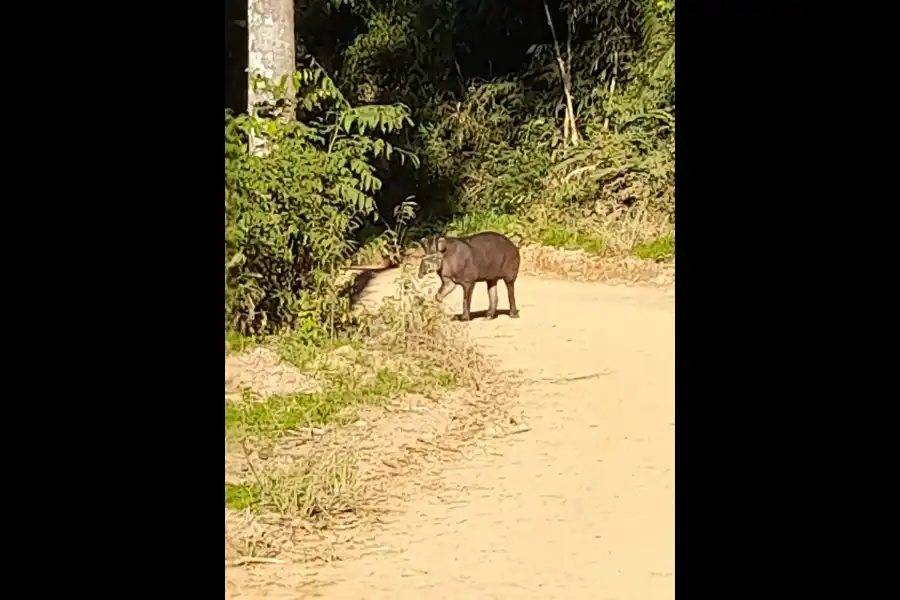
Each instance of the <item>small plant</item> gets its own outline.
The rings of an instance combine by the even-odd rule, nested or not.
[[[401,264],[408,237],[409,225],[415,219],[418,204],[411,200],[411,196],[393,209],[394,223],[393,228],[385,222],[386,230],[382,236],[383,240],[382,252],[392,265]]]
[[[640,258],[657,261],[661,261],[674,259],[675,253],[675,239],[674,235],[667,235],[647,243],[636,245],[633,250],[633,254]]]

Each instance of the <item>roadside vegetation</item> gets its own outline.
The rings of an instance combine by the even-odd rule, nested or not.
[[[296,519],[318,526],[362,512],[377,480],[370,457],[343,443],[372,409],[389,407],[405,397],[442,398],[455,389],[482,400],[507,383],[465,338],[464,328],[454,323],[406,277],[398,293],[377,311],[363,311],[352,302],[358,286],[346,270],[351,264],[400,264],[424,235],[460,235],[488,230],[503,232],[522,245],[576,252],[599,269],[604,260],[651,280],[659,264],[675,269],[675,192],[674,0],[604,0],[509,3],[498,0],[371,0],[328,0],[295,5],[297,69],[290,86],[253,77],[250,85],[272,89],[276,112],[225,110],[225,307],[226,365],[241,370],[241,385],[225,380],[226,514],[243,524],[232,527],[239,555],[278,555],[286,542],[259,533],[260,524]],[[549,262],[542,250],[522,254],[525,266],[564,274],[588,267]]]
[[[395,296],[386,299],[377,312],[355,311],[350,320],[353,326],[329,338],[312,338],[294,329],[252,339],[230,331],[227,338],[225,415],[226,472],[225,505],[232,522],[225,546],[243,557],[296,554],[301,541],[284,526],[283,518],[316,529],[336,523],[355,523],[376,509],[385,478],[415,468],[402,448],[394,458],[397,435],[389,418],[381,426],[377,423],[384,415],[378,409],[408,411],[407,403],[456,411],[453,423],[427,427],[407,437],[418,455],[441,451],[458,452],[454,448],[492,418],[503,420],[502,393],[512,385],[467,339],[464,326],[449,320],[440,306],[423,295],[416,280],[406,273]],[[239,387],[228,381],[229,364],[232,375],[242,367]],[[455,403],[447,401],[447,394],[459,389],[467,391]]]

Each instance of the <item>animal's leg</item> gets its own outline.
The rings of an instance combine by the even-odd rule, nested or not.
[[[442,277],[442,284],[435,297],[437,301],[441,301],[454,290],[457,284],[451,280]]]
[[[470,314],[470,309],[472,296],[475,284],[474,282],[462,283],[464,292],[463,299],[463,311],[460,320],[465,321],[469,321],[471,317]]]
[[[497,292],[497,280],[489,280],[487,282],[489,301],[489,307],[486,316],[489,319],[493,319],[497,317],[496,313],[498,301]]]
[[[516,306],[515,293],[515,280],[504,280],[507,288],[510,309],[509,312],[509,316],[512,318],[519,318],[519,312]]]

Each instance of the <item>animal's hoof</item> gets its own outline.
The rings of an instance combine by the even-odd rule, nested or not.
[[[472,320],[469,314],[462,314],[464,315],[460,315],[459,320],[465,322]]]
[[[486,316],[486,318],[490,320],[498,318],[496,313],[487,313]]]
[[[511,318],[519,318],[520,315],[518,311],[510,311],[509,316]]]

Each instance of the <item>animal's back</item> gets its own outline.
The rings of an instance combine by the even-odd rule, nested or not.
[[[471,248],[473,262],[478,272],[478,280],[502,279],[513,282],[517,277],[520,261],[519,250],[509,238],[502,234],[488,231],[461,237],[457,239]]]

